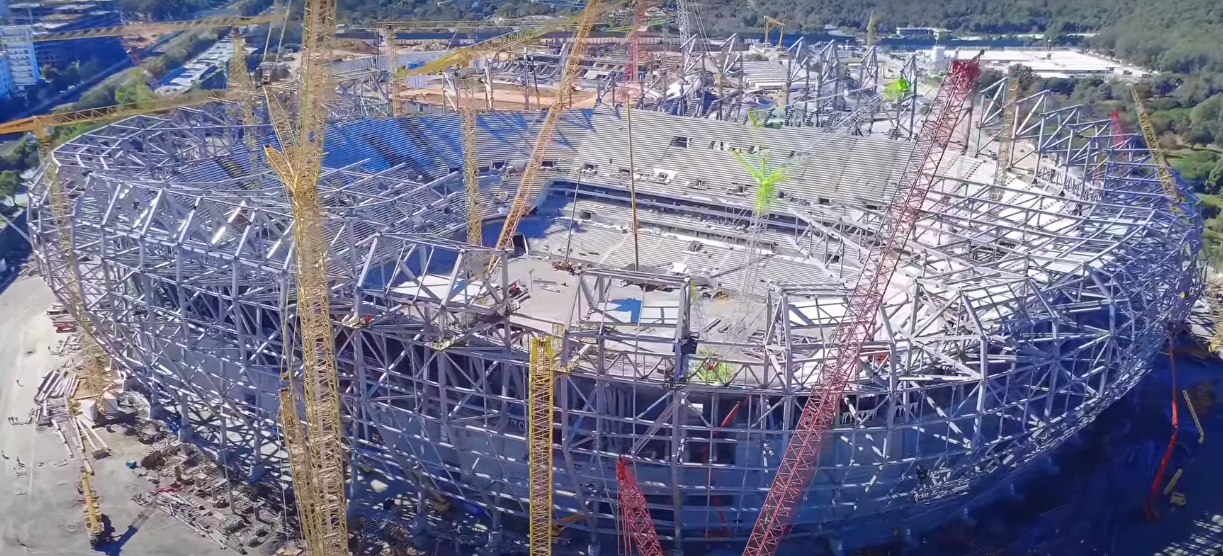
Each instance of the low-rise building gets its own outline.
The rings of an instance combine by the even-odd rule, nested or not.
[[[30,26],[36,36],[41,35],[104,27],[121,26],[123,22],[115,0],[43,0],[12,4],[10,20],[13,24]],[[57,67],[64,67],[81,57],[82,53],[88,53],[91,58],[107,61],[114,60],[126,55],[120,37],[103,37],[99,38],[49,41],[45,40],[36,43],[38,60],[42,64]]]
[[[6,99],[12,95],[14,88],[11,75],[8,58],[4,53],[0,52],[0,100]]]
[[[1131,76],[1137,78],[1150,76],[1154,72],[1122,61],[1108,58],[1088,51],[1067,49],[1039,50],[986,50],[982,55],[982,66],[1006,72],[1011,66],[1019,65],[1029,68],[1033,73],[1042,78],[1076,78],[1096,76]],[[974,57],[980,50],[974,49],[960,49],[951,54],[952,58],[964,59]]]
[[[35,48],[33,27],[26,25],[8,25],[0,27],[0,46],[7,58],[10,78],[13,89],[20,90],[36,85],[41,81],[41,75],[39,67],[39,59]]]
[[[933,39],[940,39],[949,34],[949,30],[941,28],[929,27],[897,27],[895,36],[905,38],[920,39],[924,38]]]

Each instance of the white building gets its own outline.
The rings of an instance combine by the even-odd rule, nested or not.
[[[1051,50],[986,50],[982,56],[982,66],[1004,71],[1014,65],[1026,66],[1041,78],[1075,78],[1095,76],[1107,77],[1120,76],[1147,77],[1155,72],[1117,60],[1104,57],[1084,50],[1062,49]],[[966,59],[975,56],[980,49],[974,48],[967,48],[956,52],[951,56],[958,59]]]
[[[41,81],[41,77],[33,39],[33,32],[31,26],[0,26],[0,44],[8,58],[12,85],[15,89],[20,90],[36,85]]]
[[[9,98],[13,91],[13,86],[11,74],[11,70],[8,58],[4,53],[0,52],[0,100]]]

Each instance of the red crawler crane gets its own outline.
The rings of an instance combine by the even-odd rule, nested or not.
[[[624,542],[624,548],[632,555],[632,545],[635,545],[640,556],[664,556],[646,501],[631,471],[626,457],[621,456],[617,463],[617,478],[619,482],[621,521],[625,526],[627,538],[632,542]]]
[[[796,509],[815,474],[822,441],[833,420],[846,387],[860,369],[860,355],[864,344],[873,334],[875,317],[879,312],[886,289],[901,259],[904,246],[915,227],[917,218],[954,131],[962,105],[975,86],[980,70],[980,53],[972,59],[955,61],[939,92],[898,183],[898,188],[878,237],[887,239],[878,252],[871,252],[849,298],[845,317],[827,345],[830,352],[822,363],[818,380],[805,405],[744,552],[744,556],[773,556],[787,532]]]
[[[649,0],[638,0],[636,4],[635,19],[634,17],[633,27],[630,32],[630,58],[628,66],[626,69],[626,82],[630,84],[637,82],[638,78],[640,31],[645,26],[647,21],[646,14],[650,4]]]
[[[1124,123],[1121,119],[1121,114],[1126,111],[1123,107],[1122,109],[1115,111],[1110,114],[1111,124],[1111,131],[1114,137],[1114,148],[1119,148],[1124,146],[1126,142]]]
[[[1124,108],[1110,113],[1110,118],[1111,122],[1110,129],[1113,139],[1113,148],[1118,149],[1123,148],[1126,144],[1127,139],[1125,135],[1125,129],[1124,124],[1121,118],[1121,114],[1125,112]],[[1104,178],[1105,165],[1102,162],[1096,169],[1093,176],[1095,180],[1100,181]]]

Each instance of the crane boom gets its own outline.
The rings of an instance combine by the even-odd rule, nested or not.
[[[309,452],[307,471],[297,466],[293,469],[303,533],[312,556],[342,556],[348,554],[347,507],[343,430],[327,270],[328,248],[325,232],[325,218],[317,184],[322,166],[325,106],[330,87],[328,54],[332,51],[335,31],[336,0],[306,0],[303,21],[302,60],[295,118],[289,118],[280,102],[267,103],[275,123],[283,152],[265,145],[265,156],[283,182],[292,205],[294,217],[293,232],[296,261],[298,331],[300,336],[303,395],[307,427],[306,434],[285,434],[285,443],[289,454]],[[292,391],[282,391],[282,423],[288,432],[301,421],[295,403],[286,403]]]
[[[636,82],[638,78],[639,67],[639,34],[641,27],[645,25],[647,20],[647,11],[650,4],[648,0],[637,0],[633,26],[630,30],[630,52],[629,63],[626,70],[626,82],[631,84]]]
[[[258,153],[257,149],[258,141],[254,127],[261,123],[257,118],[255,112],[255,104],[257,99],[255,86],[247,68],[244,37],[235,29],[232,35],[233,50],[228,71],[229,90],[241,98],[240,112],[242,121],[245,127],[243,134],[248,153],[248,161],[251,175],[253,175],[258,161]],[[258,182],[252,181],[252,187]]]
[[[440,57],[414,68],[407,68],[397,73],[397,77],[428,74],[441,72],[450,67],[467,65],[472,61],[504,49],[536,39],[550,31],[565,28],[573,24],[573,19],[566,19],[552,25],[528,28],[493,38],[467,47],[456,49]]]
[[[619,494],[620,510],[625,527],[632,542],[636,547],[640,556],[664,556],[648,507],[647,502],[634,476],[629,468],[628,461],[624,455],[617,460],[617,477],[619,485]]]
[[[912,231],[957,123],[959,110],[973,88],[980,72],[978,56],[970,60],[956,61],[934,101],[931,112],[898,182],[898,188],[878,237],[885,239],[877,254],[872,251],[848,299],[846,314],[830,340],[814,386],[796,426],[744,552],[744,556],[774,556],[789,527],[796,509],[815,474],[823,438],[832,423],[847,385],[860,370],[859,357],[864,344],[873,334],[875,317],[881,308],[886,289],[903,255],[902,251]]]
[[[878,27],[881,20],[879,12],[872,10],[867,25],[867,32],[865,45],[868,49],[874,46],[878,43]]]
[[[154,105],[130,104],[117,105],[73,111],[43,114],[0,123],[0,135],[31,132],[38,134],[52,128],[117,119],[138,115],[153,113],[176,108],[205,104],[209,102],[225,100],[236,100],[241,97],[234,93],[223,91],[211,91],[207,92],[184,94],[169,98]]]
[[[1110,113],[1110,120],[1111,132],[1113,135],[1113,147],[1118,149],[1125,146],[1127,139],[1125,135],[1125,126],[1120,114],[1125,110],[1123,109]]]
[[[292,388],[282,388],[279,393],[283,435],[295,489],[299,511],[304,515],[313,513],[314,509],[305,507],[314,502],[313,497],[302,496],[302,492],[309,492],[313,487],[310,483],[313,464],[310,458],[310,451],[305,448],[308,444],[299,416]],[[313,526],[313,522],[302,520],[303,529]],[[312,531],[303,531],[305,537],[313,538]]]
[[[33,42],[86,39],[132,35],[177,32],[203,28],[239,27],[270,23],[285,17],[283,11],[269,14],[253,16],[222,16],[206,17],[192,20],[176,21],[134,23],[126,25],[76,30],[56,33],[36,34],[33,38]]]
[[[1137,90],[1131,89],[1132,95],[1138,114],[1139,123],[1149,151],[1156,165],[1157,176],[1165,195],[1173,201],[1174,210],[1180,214],[1181,210],[1179,206],[1184,200],[1170,166],[1162,149],[1158,143],[1158,139],[1143,100]]]
[[[58,175],[58,167],[51,155],[54,146],[52,132],[54,127],[98,122],[209,102],[227,98],[228,93],[211,93],[174,97],[152,106],[140,106],[131,104],[33,116],[0,124],[0,134],[33,132],[38,139],[40,160],[46,164],[43,180],[47,187],[47,202],[58,239],[56,253],[63,268],[64,289],[59,293],[83,334],[82,341],[83,358],[80,375],[85,395],[98,401],[97,408],[105,408],[100,399],[110,389],[111,377],[108,371],[109,358],[97,340],[95,327],[87,312],[78,259],[73,247],[72,204]],[[51,262],[51,253],[47,253],[47,262]]]
[[[466,189],[468,218],[468,244],[483,245],[483,217],[479,176],[477,142],[477,115],[473,105],[475,101],[474,93],[469,103],[463,103],[461,99],[456,99],[460,113],[463,135],[464,171],[464,181]]]
[[[584,43],[586,38],[580,38],[580,28],[589,9],[589,2],[586,9],[577,16],[559,19],[503,35],[468,46],[455,49],[416,68],[404,68],[396,73],[399,78],[408,76],[439,73],[450,67],[459,67],[467,65],[472,61],[511,47],[529,42],[549,32],[571,28],[577,25],[579,30],[574,39],[575,44],[580,40]],[[624,4],[626,0],[619,0],[607,6],[611,8]],[[585,33],[588,37],[589,30]]]
[[[401,66],[394,73],[392,84],[392,109],[395,117],[402,116],[399,98],[407,85],[405,79],[410,76],[442,72],[451,67],[463,67],[478,59],[509,47],[530,41],[558,27],[554,26],[542,26],[525,29],[497,37],[469,46],[453,50],[418,67],[412,68]],[[392,36],[395,31],[387,30]],[[390,57],[395,60],[395,54]],[[572,19],[564,22],[571,23]]]
[[[512,248],[514,234],[522,218],[530,209],[541,188],[539,173],[543,160],[556,129],[560,114],[565,110],[563,99],[572,89],[580,62],[580,54],[584,48],[594,22],[597,18],[601,8],[602,0],[589,0],[580,17],[570,55],[566,58],[561,79],[557,91],[557,101],[549,107],[533,148],[531,156],[524,170],[522,178],[496,245],[500,249],[508,249]]]

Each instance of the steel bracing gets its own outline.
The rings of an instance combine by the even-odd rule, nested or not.
[[[750,112],[761,112],[768,121],[796,127],[831,127],[849,118],[857,123],[857,134],[884,133],[893,138],[912,139],[919,125],[915,91],[908,91],[894,98],[883,99],[885,84],[881,78],[881,53],[875,48],[857,52],[854,47],[833,43],[811,44],[802,39],[776,52],[777,61],[748,61],[752,54],[737,34],[715,44],[700,36],[691,36],[676,46],[676,51],[657,55],[658,60],[646,64],[639,54],[639,70],[628,94],[623,90],[634,67],[631,50],[627,58],[589,56],[582,59],[582,67],[607,74],[594,84],[598,105],[622,105],[631,95],[637,108],[690,117],[748,122]],[[496,73],[507,74],[524,83],[556,81],[559,65],[562,54],[535,53],[492,62]],[[752,72],[774,73],[773,66],[782,70],[769,80],[777,98],[771,100],[747,82]],[[902,66],[897,76],[911,83],[918,82],[916,60],[910,57]]]
[[[698,164],[638,180],[645,262],[638,273],[614,263],[623,190],[615,110],[566,111],[544,162],[547,196],[577,223],[548,226],[548,202],[523,220],[530,258],[467,243],[461,126],[457,114],[371,120],[328,136],[328,153],[319,183],[333,321],[335,348],[352,478],[374,478],[481,507],[499,542],[523,542],[529,514],[528,413],[530,337],[555,337],[554,517],[582,515],[565,526],[562,536],[611,543],[616,537],[618,457],[628,456],[663,543],[745,542],[825,353],[822,342],[834,330],[884,214],[886,181],[838,198],[817,177],[843,174],[853,152],[908,154],[882,135],[850,138],[830,156],[811,156],[803,176],[782,183],[769,222],[765,276],[812,276],[748,285],[759,301],[750,330],[729,338],[716,321],[724,306],[700,293],[738,287],[734,268],[707,272],[715,253],[734,253],[735,229],[710,216],[718,203],[747,215],[752,197],[714,192],[729,184],[709,183],[735,163],[715,140],[753,137],[741,124],[642,113],[641,125],[684,129],[686,156],[721,157],[708,178]],[[846,388],[816,475],[795,518],[789,539],[811,538],[831,529],[960,507],[1057,445],[1131,388],[1146,373],[1150,359],[1202,290],[1201,220],[1189,194],[1178,212],[1163,191],[1148,151],[1114,139],[1108,120],[1089,120],[1078,107],[1049,109],[1043,95],[1017,99],[1009,179],[997,181],[989,153],[1003,118],[1002,84],[981,94],[967,156],[949,156],[936,176],[863,351],[861,369]],[[53,154],[72,210],[73,259],[100,342],[160,414],[179,421],[185,434],[237,471],[287,484],[288,463],[279,422],[283,338],[295,312],[292,211],[280,180],[263,164],[250,171],[246,133],[276,145],[270,125],[242,125],[240,111],[219,103],[126,120],[76,136]],[[479,163],[489,218],[504,215],[540,120],[538,114],[488,113],[478,115]],[[62,299],[72,280],[55,247],[62,239],[40,174],[31,189],[31,229],[44,276]],[[811,127],[758,130],[773,157],[811,143],[825,131]],[[573,230],[573,276],[541,263],[553,229]],[[683,268],[662,247],[695,239],[707,242]],[[665,231],[663,223],[696,220],[702,235]],[[351,485],[358,512],[370,501]]]

